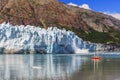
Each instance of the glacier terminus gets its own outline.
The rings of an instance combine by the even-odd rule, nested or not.
[[[90,51],[94,51],[96,48],[96,44],[94,43],[86,42],[84,41],[76,35],[75,36],[74,32],[68,30],[68,31],[64,29],[59,29],[56,27],[50,27],[47,29],[42,28],[28,25],[26,26],[22,25],[18,26],[19,25],[14,26],[9,23],[5,23],[5,22],[1,24],[0,25],[0,52],[5,53],[22,53],[20,52],[29,53],[51,53],[55,54],[60,53],[64,54],[75,53],[85,53]]]

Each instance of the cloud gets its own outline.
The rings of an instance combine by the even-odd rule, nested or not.
[[[107,14],[112,16],[115,17],[115,18],[120,20],[120,13],[111,13],[113,14]]]
[[[112,13],[108,11],[109,12],[105,12],[103,13],[111,16],[115,18],[120,20],[120,13]]]
[[[78,6],[78,5],[71,2],[67,4],[73,6]]]
[[[68,5],[75,6],[82,8],[91,10],[88,4],[86,4],[78,5],[71,2],[69,3],[68,4]]]
[[[80,8],[89,9],[90,11],[90,8],[88,4],[83,4],[79,6]]]

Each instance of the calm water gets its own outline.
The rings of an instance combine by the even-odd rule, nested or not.
[[[92,55],[77,55],[73,54],[65,55],[60,54],[58,55],[40,55],[36,54],[32,55],[26,55],[20,54],[22,55],[16,54],[14,55],[0,55],[0,80],[120,80],[120,54],[102,54],[98,55],[101,56],[101,60],[99,61],[94,61],[91,59]]]

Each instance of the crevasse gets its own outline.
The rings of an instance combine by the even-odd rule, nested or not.
[[[19,25],[14,26],[8,23],[3,22],[5,23],[0,24],[0,48],[2,52],[4,52],[8,51],[9,54],[10,50],[12,52],[21,52],[19,51],[28,52],[45,53],[54,53],[52,54],[59,53],[83,53],[89,51],[95,50],[96,46],[95,44],[89,42],[85,42],[71,31],[68,31],[64,29],[59,29],[56,27],[49,27],[47,30],[43,28],[28,25],[26,26],[22,25],[18,26]]]

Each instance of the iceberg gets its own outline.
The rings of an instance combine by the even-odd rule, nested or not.
[[[60,53],[64,54],[75,53],[86,53],[86,52],[95,50],[96,46],[94,43],[86,42],[84,41],[76,35],[75,36],[74,32],[68,30],[68,31],[64,29],[59,29],[56,27],[50,27],[47,29],[42,28],[28,25],[26,26],[22,25],[18,26],[19,25],[14,26],[8,23],[7,23],[3,22],[5,23],[0,24],[0,52],[9,53],[21,52],[20,53],[23,51],[25,53],[51,53],[55,54]]]

